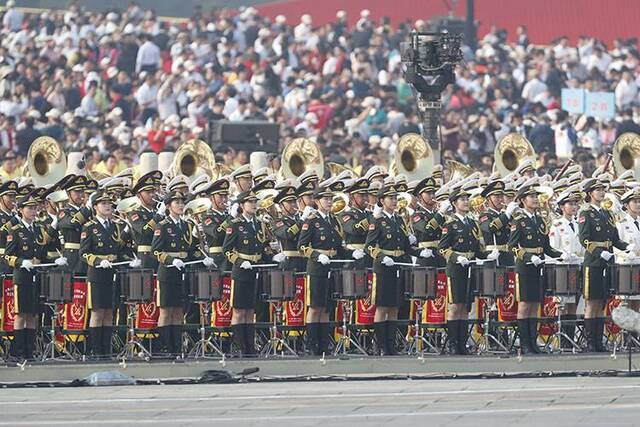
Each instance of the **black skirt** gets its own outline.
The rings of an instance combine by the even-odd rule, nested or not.
[[[241,309],[250,309],[255,310],[257,297],[257,285],[256,280],[232,280],[231,285],[231,300],[232,308]]]
[[[112,283],[99,283],[87,282],[88,290],[88,305],[89,309],[114,309],[114,287]]]
[[[156,300],[157,305],[162,308],[170,308],[183,307],[185,299],[185,294],[183,284],[181,283],[162,281],[158,281]]]

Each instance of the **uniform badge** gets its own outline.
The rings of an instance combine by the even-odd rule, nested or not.
[[[371,223],[373,224],[370,224],[368,229],[371,231],[375,229],[375,224]]]
[[[170,228],[167,228],[167,232],[170,233],[172,233],[172,228],[168,227]]]
[[[479,219],[483,222],[488,220],[490,218],[486,215],[480,218],[482,219]]]
[[[226,234],[232,234],[233,230],[232,227],[227,227],[226,232]]]
[[[244,245],[248,245],[249,244],[249,240],[248,239],[244,239],[243,242]]]
[[[464,243],[464,238],[462,237],[461,236],[458,240],[459,243]]]
[[[322,241],[326,240],[326,238],[323,234],[322,236],[321,234],[320,239]]]
[[[309,226],[308,223],[304,223],[302,226],[302,230],[308,230]]]
[[[64,218],[65,214],[64,210],[63,212],[62,210],[59,214],[59,218],[61,219]]]
[[[344,215],[343,218],[343,222],[347,223],[346,222],[350,219],[350,216],[348,215]]]
[[[284,222],[283,221],[279,221],[276,223],[276,227],[280,227],[284,225]]]
[[[161,231],[160,229],[156,229],[154,232],[154,236],[159,236],[161,235]]]
[[[393,236],[391,234],[387,234],[386,237],[388,239],[389,239]]]
[[[212,223],[212,219],[210,218],[206,218],[204,222],[204,225],[208,225],[207,226],[211,224]]]
[[[517,227],[516,224],[511,224],[510,229],[511,231],[515,231]]]
[[[381,225],[384,226],[388,225],[387,224],[386,221],[382,221]]]
[[[86,231],[83,231],[81,234],[81,239],[85,239],[87,235]]]
[[[134,213],[131,218],[132,220],[133,221],[134,221],[138,220],[139,216],[137,213]]]
[[[316,222],[314,223],[315,227],[319,229],[320,227],[320,226],[319,222]]]
[[[448,227],[443,227],[442,229],[442,233],[444,234],[448,233]]]
[[[531,240],[532,239],[532,235],[530,234],[528,234],[527,237],[527,239]]]
[[[9,242],[13,241],[13,235],[8,235],[6,241]]]
[[[600,226],[596,226],[595,229],[597,231],[601,231],[601,227]]]
[[[578,221],[580,224],[585,223],[586,219],[584,216],[581,216]]]

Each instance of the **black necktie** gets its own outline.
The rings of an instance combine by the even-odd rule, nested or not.
[[[572,221],[570,221],[569,224],[573,232],[574,231],[575,233],[575,227]]]
[[[640,230],[640,224],[637,219],[635,220],[634,221],[635,225],[638,230]]]

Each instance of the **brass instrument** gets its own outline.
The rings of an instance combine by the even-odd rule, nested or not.
[[[471,167],[454,160],[446,160],[445,164],[447,168],[450,172],[450,176],[447,182],[454,182],[460,179],[466,178],[471,175],[475,171]]]
[[[67,161],[65,153],[59,143],[53,138],[47,136],[43,136],[35,139],[29,148],[27,156],[27,171],[32,178],[34,186],[41,187],[53,184],[57,182],[64,177],[67,167]]]
[[[278,195],[278,190],[272,189],[266,189],[264,190],[260,190],[257,194],[258,201],[257,204],[256,218],[261,221],[266,222],[270,222],[275,218],[275,214],[274,209],[276,209],[276,206],[274,202],[274,198]]]
[[[617,175],[620,175],[628,170],[632,170],[635,178],[640,178],[640,162],[637,161],[640,156],[640,135],[630,132],[626,132],[617,138],[614,144],[612,152],[614,169]]]
[[[349,198],[343,191],[338,193],[334,194],[332,202],[331,211],[335,216],[341,213],[348,207],[349,203]]]
[[[182,144],[177,150],[169,171],[172,177],[180,175],[186,176],[190,184],[196,178],[205,174],[210,177],[214,177],[216,168],[214,153],[210,147],[203,141],[196,139],[192,139]]]
[[[429,176],[433,173],[434,163],[434,156],[431,147],[423,137],[414,133],[409,133],[402,136],[398,142],[394,157],[389,167],[389,172],[390,176],[405,175],[408,181],[421,180]]]
[[[501,139],[496,146],[494,153],[494,162],[493,171],[498,173],[503,177],[515,171],[524,160],[531,160],[535,165],[536,159],[535,152],[532,145],[526,138],[519,134],[515,133],[510,133]]]
[[[282,165],[277,175],[282,179],[290,179],[294,180],[310,169],[314,170],[321,180],[324,175],[324,162],[322,154],[317,144],[310,139],[302,138],[296,138],[289,142],[284,149],[282,155]]]
[[[357,178],[359,175],[355,170],[345,165],[334,162],[326,162],[326,166],[329,170],[332,176],[337,176],[344,172],[348,172],[350,178]]]

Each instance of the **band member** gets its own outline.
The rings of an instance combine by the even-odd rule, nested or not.
[[[83,225],[92,218],[91,201],[85,206],[86,195],[85,190],[89,180],[84,176],[75,175],[67,180],[65,187],[69,198],[65,208],[58,214],[58,228],[62,234],[64,239],[64,246],[63,255],[68,261],[68,267],[76,276],[86,276],[87,270],[87,264],[83,262],[79,254],[80,246],[80,237]]]
[[[636,264],[640,263],[640,189],[637,187],[626,192],[622,195],[620,200],[623,206],[624,211],[621,215],[621,219],[617,224],[617,229],[621,240],[628,244],[627,251],[621,251],[614,249],[617,264]],[[637,311],[640,306],[640,295],[629,296],[629,307]]]
[[[158,171],[153,171],[141,176],[132,190],[137,196],[140,203],[140,207],[130,213],[130,219],[133,239],[137,254],[137,256],[141,261],[142,268],[148,268],[156,270],[158,267],[158,259],[152,254],[151,246],[154,232],[157,223],[163,219],[164,215],[157,211],[164,212],[166,208],[163,202],[157,207],[156,197],[158,187],[163,174]]]
[[[363,178],[358,178],[343,190],[349,197],[349,203],[348,208],[343,211],[339,219],[341,222],[344,233],[344,238],[346,249],[353,251],[365,251],[365,244],[369,228],[369,216],[366,211],[368,200],[368,196],[369,182]],[[356,261],[356,268],[369,268],[373,265],[370,257],[364,257],[360,260]]]
[[[223,245],[227,229],[231,224],[232,219],[227,212],[229,196],[229,181],[225,177],[212,182],[206,190],[211,204],[211,208],[204,218],[203,225],[204,232],[206,236],[210,255],[220,270],[227,270],[227,260],[223,251]]]
[[[257,198],[254,192],[248,191],[238,194],[237,201],[241,212],[227,229],[223,247],[223,252],[232,266],[231,302],[232,306],[232,328],[234,340],[244,355],[255,355],[255,321],[254,317],[257,300],[257,276],[252,264],[257,264],[262,259],[266,241],[259,239],[259,233],[260,225],[255,217],[257,206]]]
[[[448,310],[447,319],[447,332],[450,348],[457,354],[467,354],[466,346],[468,329],[468,305],[472,301],[469,265],[473,258],[483,258],[483,252],[480,227],[470,215],[469,193],[459,186],[450,193],[449,200],[455,212],[443,227],[438,249],[447,261],[446,265]]]
[[[376,306],[376,312],[374,318],[374,325],[378,347],[380,355],[396,355],[394,334],[400,301],[401,287],[398,280],[399,274],[397,262],[411,262],[410,256],[426,257],[428,253],[427,249],[418,250],[411,247],[408,234],[401,218],[395,213],[397,206],[397,189],[394,182],[386,178],[383,186],[378,193],[378,200],[382,208],[382,214],[370,224],[366,239],[365,246],[373,261],[373,282],[372,299]],[[357,259],[359,254],[354,250],[353,257]]]
[[[516,197],[520,204],[521,210],[512,220],[510,237],[508,244],[516,259],[516,298],[518,302],[518,323],[522,353],[541,353],[537,343],[537,321],[538,313],[543,297],[542,271],[545,254],[551,257],[560,257],[562,253],[553,249],[549,244],[548,227],[542,217],[536,213],[539,207],[538,193],[534,183],[528,181],[519,190]]]
[[[555,249],[567,255],[566,262],[575,263],[581,263],[584,255],[584,249],[580,243],[578,232],[578,223],[576,217],[580,195],[569,188],[558,195],[556,202],[557,207],[560,212],[561,216],[553,222],[549,232],[550,245]],[[577,304],[577,296],[572,297],[563,297],[564,308],[564,312],[561,316],[562,324],[562,332],[572,340],[574,339]],[[573,345],[563,336],[561,341],[561,348],[572,349]]]
[[[96,214],[94,220],[87,221],[82,230],[80,238],[80,255],[83,262],[88,266],[87,271],[88,303],[91,313],[89,327],[93,356],[108,356],[112,354],[111,344],[113,329],[113,311],[114,305],[113,296],[114,280],[116,272],[113,263],[120,261],[129,261],[133,258],[131,249],[123,238],[123,226],[115,222],[113,216],[115,202],[104,189],[98,191],[93,197],[93,203]],[[141,260],[135,260],[130,263],[131,267],[139,267]]]
[[[446,221],[444,213],[436,210],[437,205],[434,198],[436,189],[435,184],[435,179],[432,177],[428,177],[419,182],[414,189],[414,198],[417,199],[416,208],[412,218],[412,225],[419,249],[427,249],[426,254],[431,256],[424,258],[418,258],[417,263],[422,266],[445,267],[445,260],[437,250],[442,231],[442,227]]]
[[[14,298],[14,309],[15,313],[13,351],[14,356],[28,360],[33,359],[35,345],[36,325],[36,315],[40,313],[38,287],[35,281],[35,269],[46,257],[46,246],[53,239],[47,233],[44,227],[36,222],[38,199],[31,193],[18,198],[18,208],[22,220],[12,227],[6,239],[5,259],[7,263],[13,270]],[[66,258],[58,257],[55,262],[58,266],[66,264]]]
[[[580,211],[578,220],[580,241],[586,251],[583,266],[583,290],[585,302],[584,326],[588,344],[588,351],[602,352],[606,351],[602,341],[605,320],[603,316],[604,303],[608,296],[611,277],[610,265],[614,263],[613,247],[623,250],[627,250],[627,244],[620,240],[611,212],[603,209],[600,205],[604,199],[605,193],[605,184],[595,178],[591,178],[584,182],[583,189],[585,201],[590,204]]]
[[[160,309],[158,328],[161,344],[161,350],[173,355],[182,354],[182,329],[184,312],[185,290],[183,286],[185,279],[184,272],[185,262],[204,258],[198,247],[198,240],[191,224],[182,219],[186,198],[183,193],[176,191],[168,193],[164,200],[167,216],[156,225],[152,241],[152,252],[159,262],[158,272],[157,299],[156,303]],[[206,256],[203,260],[203,264],[208,267],[213,266],[213,260]]]
[[[311,213],[306,218],[303,210],[303,223],[297,246],[299,251],[307,258],[305,299],[308,310],[306,318],[307,332],[307,340],[310,351],[318,356],[328,352],[329,344],[329,327],[330,281],[329,277],[331,258],[335,258],[339,254],[345,254],[342,244],[339,221],[331,214],[333,195],[331,188],[331,180],[321,182],[312,194],[318,210]]]
[[[253,179],[249,163],[236,169],[230,174],[230,178],[233,182],[236,190],[238,194],[240,193],[247,192],[251,190],[253,186]]]
[[[518,205],[514,201],[505,206],[504,198],[505,185],[503,181],[499,180],[494,180],[489,182],[480,195],[485,198],[487,208],[480,216],[480,228],[482,232],[486,251],[494,252],[498,265],[503,266],[514,266],[514,261],[513,253],[508,248],[508,242],[510,234],[510,221],[512,216]]]
[[[274,256],[273,260],[279,263],[281,268],[287,271],[304,272],[306,265],[305,259],[299,251],[297,245],[302,224],[297,214],[296,193],[296,188],[286,183],[278,188],[279,192],[274,198],[274,203],[279,204],[281,214],[274,224],[273,232],[280,244],[282,251]]]
[[[8,181],[0,185],[0,253],[3,257],[4,262],[0,263],[1,269],[3,274],[11,274],[13,268],[7,264],[4,258],[6,244],[6,240],[10,232],[12,227],[18,224],[19,220],[14,213],[16,203],[17,187],[17,182],[13,181]]]

